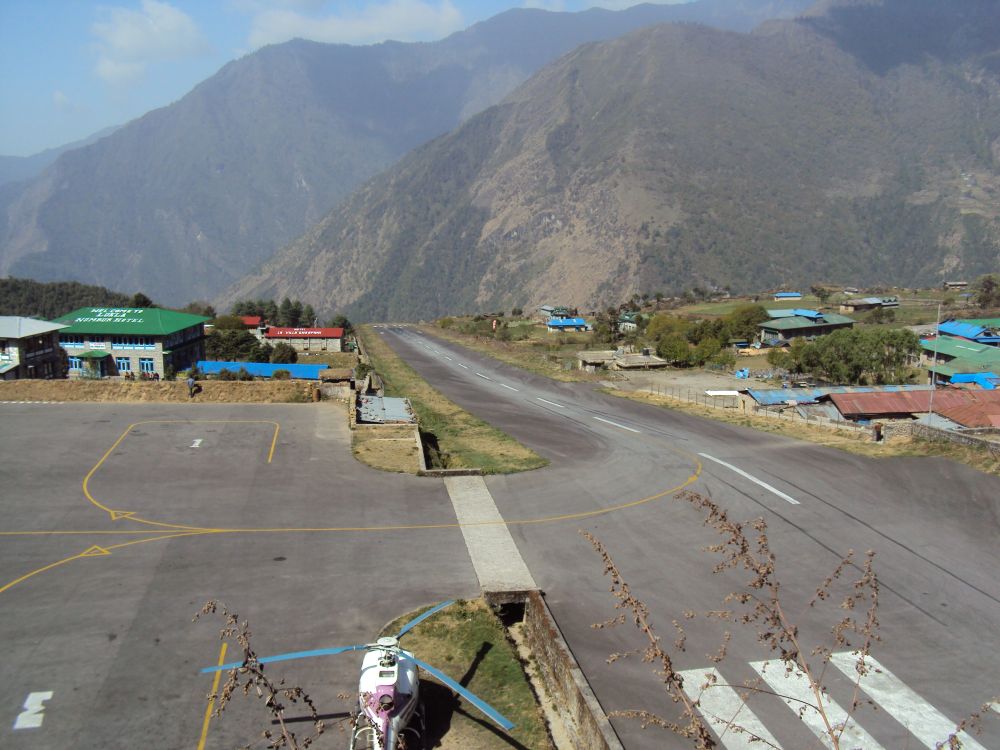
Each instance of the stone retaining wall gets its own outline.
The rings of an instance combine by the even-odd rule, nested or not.
[[[574,748],[581,750],[624,750],[622,745],[563,637],[539,590],[511,592],[496,592],[484,594],[491,606],[519,603],[524,605],[524,635],[531,652],[540,665],[539,672],[545,684],[545,688],[555,704]]]

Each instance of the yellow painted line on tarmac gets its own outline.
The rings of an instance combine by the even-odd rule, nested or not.
[[[215,701],[222,672],[217,670],[214,674],[211,696],[208,701],[203,720],[202,728],[197,748],[197,750],[204,750],[210,723],[214,708]],[[221,645],[217,666],[222,666],[225,662],[225,657],[227,650],[228,643],[224,641]]]
[[[274,430],[267,461],[271,463],[276,446],[280,427],[279,423],[272,420],[147,420],[130,424],[87,474],[82,483],[84,496],[96,507],[108,513],[112,521],[127,519],[146,525],[172,530],[211,531],[215,530],[201,527],[155,521],[139,517],[132,511],[111,509],[94,498],[89,489],[89,482],[104,463],[135,427],[150,424],[273,424]]]
[[[165,533],[159,535],[103,547],[94,545],[79,553],[75,554],[36,569],[21,576],[0,587],[0,594],[35,576],[76,560],[109,555],[115,550],[139,544],[189,536],[193,536],[215,532],[209,531],[185,531],[171,534]]]

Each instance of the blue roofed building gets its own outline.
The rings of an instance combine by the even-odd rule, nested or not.
[[[586,331],[591,330],[590,327],[583,318],[577,318],[550,318],[546,324],[548,332],[573,331]]]
[[[952,319],[941,322],[938,327],[939,334],[963,338],[977,343],[1000,347],[1000,318],[990,318],[988,319]]]

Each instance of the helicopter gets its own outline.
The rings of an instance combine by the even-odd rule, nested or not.
[[[417,625],[456,601],[448,600],[433,607],[404,625],[396,635],[378,638],[375,642],[307,651],[292,652],[259,658],[259,664],[361,651],[365,651],[360,672],[358,695],[358,710],[352,713],[352,729],[349,750],[413,750],[422,747],[423,713],[419,695],[419,667],[458,694],[506,731],[513,729],[514,724],[487,703],[459,683],[399,646],[400,639]],[[202,674],[241,668],[243,661],[203,668]]]

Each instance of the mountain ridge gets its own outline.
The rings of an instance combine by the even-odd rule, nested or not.
[[[297,41],[267,47],[228,64],[177,102],[144,115],[96,144],[66,153],[26,187],[0,191],[0,273],[43,279],[73,278],[86,282],[145,289],[166,304],[213,296],[304,231],[364,181],[417,146],[456,127],[465,117],[499,100],[539,66],[589,39],[606,38],[656,20],[708,16],[745,28],[767,16],[760,9],[790,13],[804,9],[807,0],[702,0],[685,6],[638,6],[626,11],[565,14],[515,8],[435,43],[409,44],[390,42],[364,47]]]
[[[370,181],[313,229],[219,299],[281,295],[291,289],[317,306],[332,303],[360,319],[405,319],[553,301],[594,309],[632,293],[705,284],[744,290],[819,279],[907,284],[937,282],[947,273],[983,273],[1000,265],[1000,226],[997,221],[1000,151],[1000,86],[985,64],[995,48],[973,48],[961,65],[929,55],[882,73],[812,20],[771,22],[757,33],[740,35],[686,25],[660,26],[605,43],[585,45],[542,70],[497,105],[408,156],[388,172]],[[902,5],[891,0],[868,5],[890,18]]]

